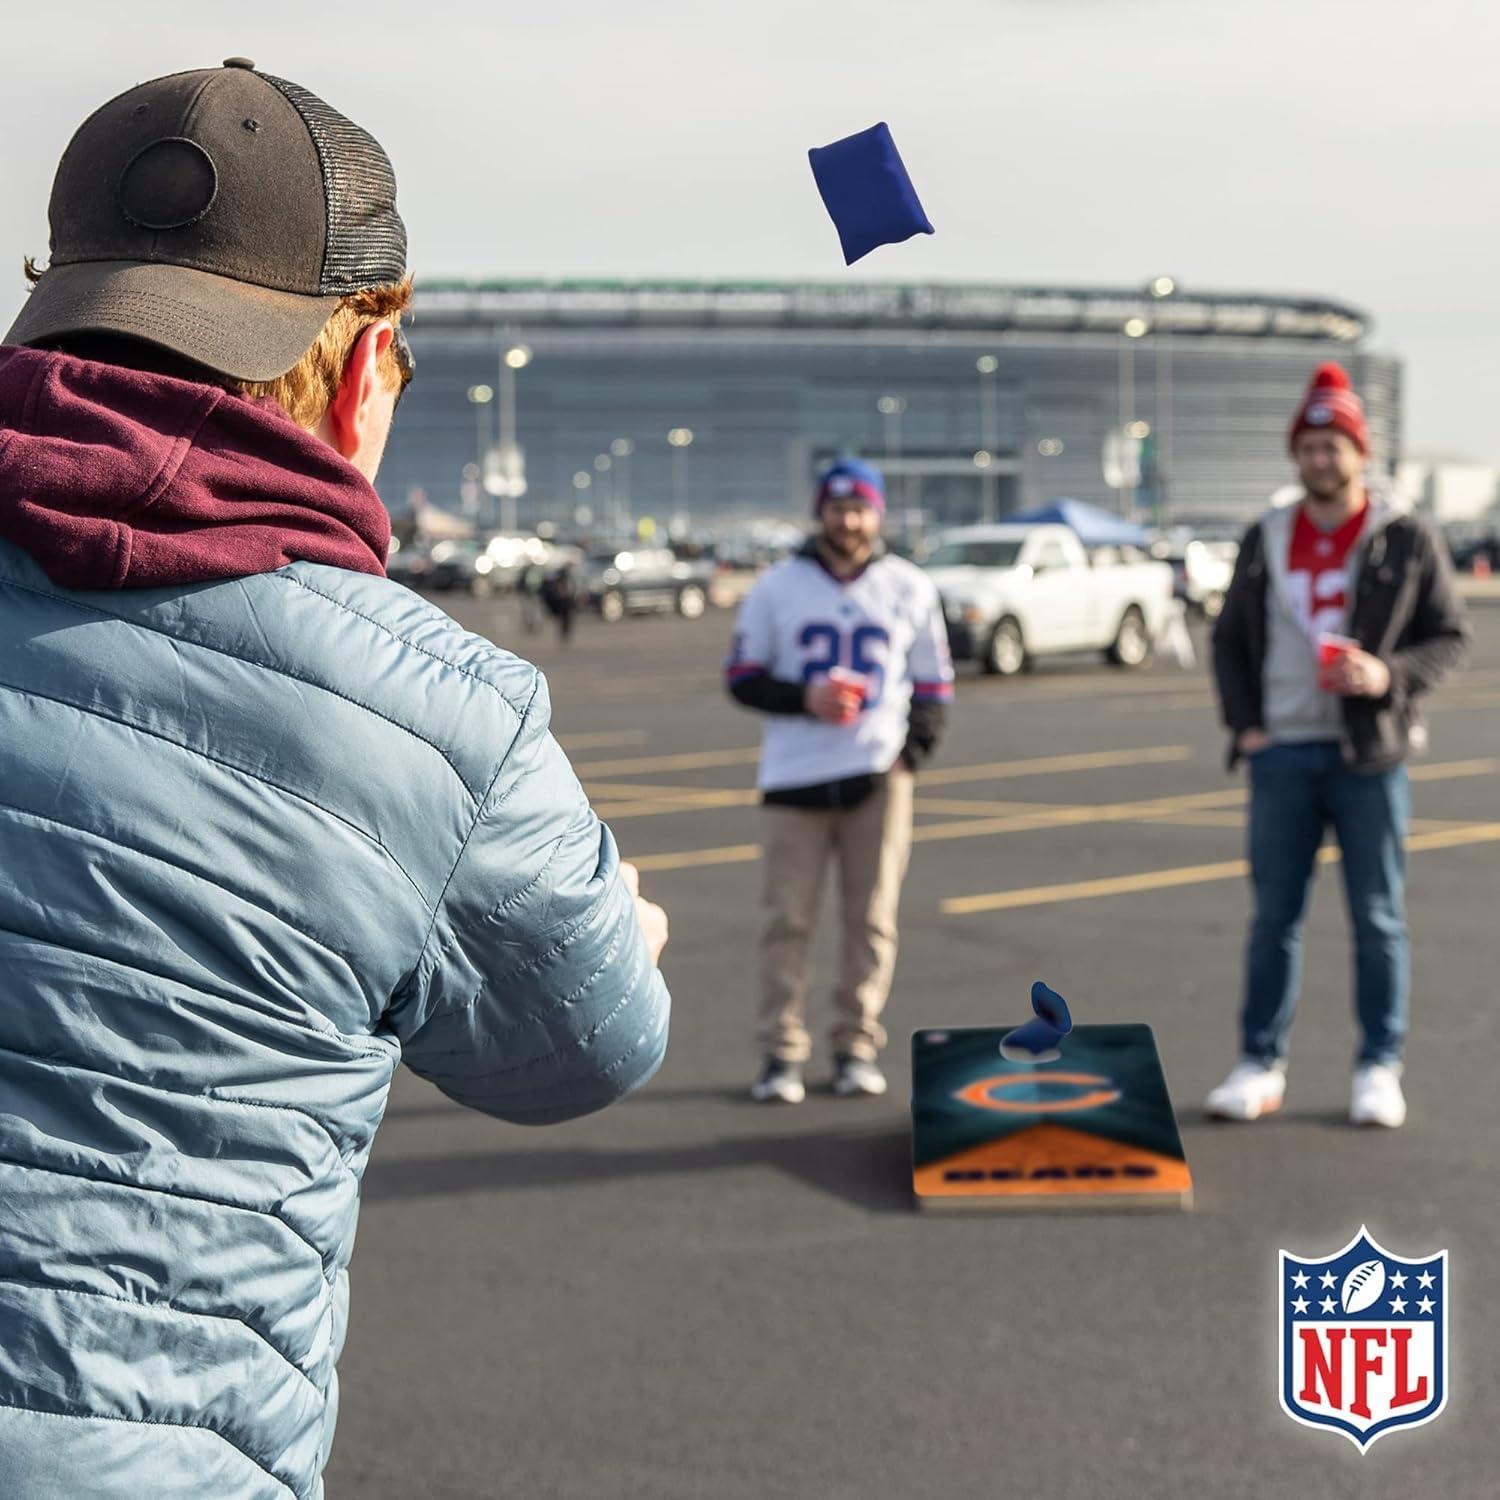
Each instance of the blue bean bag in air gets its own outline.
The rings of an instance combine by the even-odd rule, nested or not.
[[[864,131],[808,152],[819,193],[836,226],[847,266],[881,245],[899,243],[919,233],[932,234],[934,230],[921,205],[886,124],[882,122]]]

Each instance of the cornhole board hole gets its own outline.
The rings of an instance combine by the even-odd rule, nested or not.
[[[929,1029],[912,1034],[913,1190],[922,1209],[1189,1209],[1193,1184],[1151,1027],[1144,1024],[1079,1025],[1059,1041],[1055,1060],[1039,1063],[1012,1061],[1001,1055],[1000,1044],[1010,1027]]]

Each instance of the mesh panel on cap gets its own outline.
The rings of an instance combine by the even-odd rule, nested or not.
[[[266,74],[259,75],[285,96],[306,124],[322,164],[327,207],[328,232],[320,286],[321,295],[346,294],[367,288],[399,282],[406,273],[406,230],[395,206],[396,182],[388,156],[373,137],[300,85]]]

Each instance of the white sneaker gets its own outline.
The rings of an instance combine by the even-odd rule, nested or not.
[[[1400,1065],[1369,1064],[1359,1067],[1354,1074],[1350,1110],[1350,1122],[1357,1126],[1376,1126],[1395,1129],[1402,1126],[1406,1118],[1407,1108],[1400,1082]]]
[[[1281,1107],[1285,1089],[1285,1071],[1282,1065],[1267,1065],[1252,1061],[1242,1061],[1232,1071],[1226,1080],[1210,1093],[1205,1103],[1205,1113],[1212,1118],[1237,1121],[1252,1121]]]
[[[832,1088],[835,1095],[845,1098],[861,1095],[882,1096],[887,1090],[887,1080],[875,1061],[849,1056],[836,1057]]]
[[[761,1074],[751,1086],[750,1095],[756,1102],[802,1103],[805,1097],[802,1064],[768,1056],[765,1060]]]

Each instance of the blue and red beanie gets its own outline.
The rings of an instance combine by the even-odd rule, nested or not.
[[[819,515],[825,501],[832,499],[855,499],[869,505],[883,514],[886,506],[884,478],[875,466],[857,459],[841,459],[832,464],[821,474],[817,485],[814,512]]]

